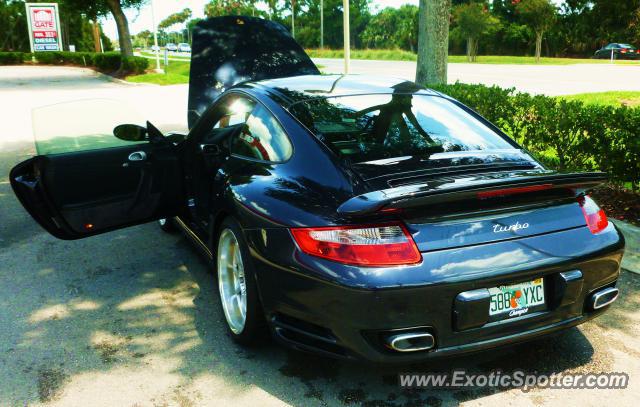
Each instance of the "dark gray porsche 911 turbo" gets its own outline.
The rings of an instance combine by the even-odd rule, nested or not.
[[[189,96],[189,135],[164,135],[149,122],[146,127],[124,124],[115,128],[114,135],[125,142],[108,148],[42,154],[17,165],[9,176],[16,195],[35,220],[58,239],[79,239],[160,218],[163,230],[182,229],[213,265],[225,322],[233,339],[245,345],[264,340],[269,333],[287,346],[332,356],[383,362],[408,362],[481,350],[525,341],[579,324],[601,314],[619,295],[616,286],[624,245],[623,237],[587,193],[606,179],[603,173],[564,173],[548,170],[501,131],[466,106],[442,94],[403,80],[353,75],[323,75],[283,27],[272,22],[246,17],[223,17],[201,21],[194,31]]]

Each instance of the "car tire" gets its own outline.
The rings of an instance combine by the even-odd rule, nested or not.
[[[158,224],[161,230],[167,233],[172,234],[176,233],[178,232],[178,228],[173,218],[160,218],[162,219],[158,219]]]
[[[246,242],[239,225],[233,218],[226,218],[222,223],[218,231],[215,248],[215,259],[217,282],[222,318],[232,339],[239,344],[248,346],[261,344],[268,336],[268,330],[261,303],[259,299],[255,271]]]

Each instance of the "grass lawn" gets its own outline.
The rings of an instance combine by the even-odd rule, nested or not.
[[[536,65],[535,57],[523,56],[478,56],[476,63],[481,64],[527,64]],[[610,60],[596,59],[590,59],[586,58],[582,59],[576,58],[562,58],[542,57],[540,60],[539,65],[560,65],[583,64],[609,64]],[[467,58],[463,55],[449,55],[449,63],[467,63]],[[634,65],[640,66],[640,61],[620,60],[616,60],[615,64]]]
[[[174,54],[169,56],[170,59],[177,59],[189,61],[190,59],[190,55],[176,55]],[[154,52],[144,51],[139,51],[140,55],[142,56],[155,58],[155,54]],[[160,58],[162,62],[164,59],[164,50],[160,51]]]
[[[351,50],[351,59],[378,60],[388,60],[411,61],[416,61],[416,54],[402,50],[394,50],[371,49],[367,50]],[[311,58],[335,58],[342,59],[344,54],[343,50],[319,49],[306,49],[306,51]]]
[[[586,104],[594,104],[616,106],[626,105],[631,107],[640,106],[640,92],[636,91],[608,91],[610,92],[591,93],[587,93],[563,96],[561,97],[568,100],[580,101]]]
[[[133,75],[126,78],[127,81],[141,83],[151,83],[161,85],[171,85],[188,83],[189,79],[190,62],[174,61],[170,60],[168,66],[164,67],[166,73],[147,73],[140,75]]]
[[[351,50],[351,59],[372,60],[387,60],[410,61],[416,61],[416,54],[403,50],[368,49],[364,50]],[[500,56],[482,55],[477,57],[476,63],[481,64],[536,64],[534,57],[526,56]],[[571,58],[560,58],[542,57],[539,64],[544,65],[596,64],[608,64],[611,62],[607,59]],[[307,49],[306,52],[313,58],[343,58],[343,50],[321,49]],[[450,63],[467,63],[467,59],[465,55],[450,55],[448,59]],[[640,66],[640,61],[618,60],[615,64],[636,65]],[[168,58],[190,60],[189,56],[172,55]],[[151,57],[156,55],[151,52],[143,51],[139,53],[144,56]],[[163,58],[163,52],[161,52],[161,58]]]
[[[351,50],[351,59],[380,60],[416,61],[416,54],[402,50],[383,50],[372,49],[368,50]],[[534,57],[524,56],[492,56],[478,56],[476,63],[481,64],[536,64]],[[607,64],[611,61],[599,59],[558,58],[542,57],[539,64],[544,65],[565,65],[586,63]],[[317,49],[306,49],[307,53],[313,58],[343,58],[343,50]],[[450,55],[448,59],[449,63],[467,63],[467,59],[465,55]],[[619,60],[614,63],[619,64],[627,64],[640,66],[640,61]]]

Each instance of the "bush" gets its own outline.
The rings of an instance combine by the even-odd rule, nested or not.
[[[62,52],[36,52],[32,54],[37,62],[41,64],[55,65],[64,63],[61,56]]]
[[[112,72],[116,71],[120,68],[122,55],[118,52],[106,52],[104,53],[98,53],[94,54],[93,62],[96,67],[97,68],[102,71]]]
[[[91,66],[96,67],[98,70],[106,72],[114,72],[119,70],[122,65],[122,74],[143,74],[148,67],[149,63],[147,58],[139,57],[127,57],[123,60],[120,52],[107,52],[103,53],[54,51],[52,52],[38,52],[34,54],[18,52],[0,52],[0,65],[21,64],[26,60],[30,60],[32,55],[38,63],[50,65],[68,65]]]
[[[123,68],[125,72],[132,74],[141,74],[145,72],[149,65],[149,59],[142,57],[127,57],[123,59]]]
[[[433,89],[449,95],[467,105],[495,124],[509,136],[527,149],[549,167],[565,171],[588,171],[599,170],[608,172],[612,180],[621,183],[630,183],[635,190],[640,186],[640,108],[618,107],[595,105],[586,105],[581,102],[571,101],[550,97],[517,92],[513,89],[456,83],[451,85],[434,85]]]
[[[93,59],[95,54],[90,52],[71,52],[55,51],[53,52],[39,52],[28,55],[33,55],[38,63],[53,65],[63,65],[68,64],[73,65],[90,66],[94,66]]]
[[[24,60],[24,53],[20,52],[0,52],[0,65],[7,65],[22,64]]]

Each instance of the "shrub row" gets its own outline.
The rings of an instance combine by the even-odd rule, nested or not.
[[[23,63],[24,57],[24,53],[20,52],[0,52],[0,65],[12,65],[19,64]]]
[[[569,101],[558,98],[517,92],[513,89],[456,83],[449,85],[436,85],[431,87],[456,99],[475,110],[497,126],[551,168],[569,171],[585,171],[598,170],[607,172],[612,180],[619,183],[630,183],[635,190],[640,186],[640,108],[618,107],[586,104],[576,101]]]
[[[122,66],[125,74],[138,74],[143,73],[148,67],[148,59],[141,57],[127,57],[123,58],[119,52],[94,53],[92,52],[40,52],[32,54],[17,52],[0,52],[0,65],[16,64],[20,64],[31,59],[32,55],[39,64],[59,65],[70,64],[70,65],[93,66],[102,71],[109,72],[117,71]]]

